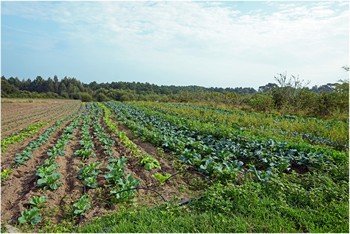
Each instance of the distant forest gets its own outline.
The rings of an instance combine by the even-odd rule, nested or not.
[[[257,111],[279,112],[284,113],[317,116],[328,116],[333,115],[348,116],[349,103],[349,85],[348,81],[340,81],[310,88],[306,87],[306,83],[293,75],[288,78],[286,74],[280,74],[274,78],[277,83],[269,83],[263,86],[260,86],[258,90],[248,87],[244,88],[240,87],[234,88],[208,88],[197,86],[176,86],[172,85],[168,86],[136,82],[121,82],[101,83],[93,82],[85,84],[74,78],[65,77],[61,80],[56,76],[52,78],[45,79],[38,75],[35,79],[20,80],[16,77],[1,77],[1,97],[8,98],[56,98],[79,99],[85,102],[94,101],[107,101],[111,100],[124,101],[154,101],[177,102],[202,102],[220,105],[234,106]]]

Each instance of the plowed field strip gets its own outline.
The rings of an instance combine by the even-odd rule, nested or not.
[[[14,159],[15,154],[22,151],[29,143],[30,142],[35,139],[43,133],[56,122],[56,121],[69,115],[73,115],[77,113],[78,109],[75,109],[69,112],[60,113],[56,116],[51,116],[49,120],[49,118],[47,119],[51,122],[44,127],[36,134],[31,137],[28,138],[23,141],[16,144],[11,145],[5,153],[1,155],[2,162],[2,166],[5,167],[9,166],[13,161]]]
[[[165,198],[169,200],[175,197],[189,197],[195,192],[190,190],[191,185],[191,179],[192,179],[198,179],[199,178],[198,174],[194,173],[188,172],[181,174],[175,169],[173,160],[171,160],[171,155],[158,155],[157,148],[150,144],[151,143],[143,142],[139,139],[135,139],[132,133],[129,129],[122,125],[118,121],[114,120],[120,131],[124,131],[130,139],[133,139],[133,142],[144,152],[146,152],[151,155],[155,158],[160,162],[162,169],[157,171],[164,173],[168,173],[172,175],[178,174],[168,181],[168,182],[161,186],[159,186],[158,182],[151,175],[158,170],[148,171],[140,164],[140,159],[131,154],[123,145],[123,152],[127,151],[123,155],[128,158],[128,171],[131,171],[133,175],[141,181],[141,185],[154,189],[158,192]],[[147,203],[158,204],[161,200],[157,194],[149,190],[139,190],[138,195],[141,204]],[[108,131],[113,138],[117,141],[118,145],[122,145],[115,134]],[[104,122],[102,121],[102,126],[106,129],[108,129]],[[182,189],[181,193],[179,190],[180,186]],[[188,178],[186,178],[190,175],[190,179]],[[197,191],[198,194],[201,191]],[[183,174],[187,174],[186,176]]]
[[[28,160],[25,165],[22,165],[15,169],[12,175],[2,186],[1,196],[2,210],[3,211],[2,216],[2,220],[8,220],[12,219],[14,222],[13,218],[19,215],[19,212],[23,206],[23,202],[28,200],[29,193],[32,191],[34,192],[38,191],[35,185],[36,178],[35,174],[36,172],[36,168],[48,157],[47,152],[57,141],[63,132],[65,127],[68,126],[71,120],[63,124],[61,128],[50,139],[48,143],[42,146],[33,153],[33,157]]]
[[[80,105],[70,105],[68,106],[60,107],[53,110],[48,110],[44,113],[40,115],[36,116],[31,116],[31,117],[17,122],[15,121],[9,124],[5,125],[2,126],[2,136],[5,137],[11,134],[24,128],[30,124],[39,121],[45,121],[51,120],[60,116],[65,113],[65,114],[69,114],[79,109]]]
[[[6,126],[14,122],[18,122],[22,120],[35,117],[40,116],[51,111],[58,110],[56,109],[62,108],[62,105],[55,104],[55,105],[46,106],[38,108],[37,108],[33,106],[32,108],[28,109],[20,109],[22,108],[15,109],[9,114],[3,114],[2,117],[2,126]],[[4,113],[6,113],[6,109],[3,109]]]

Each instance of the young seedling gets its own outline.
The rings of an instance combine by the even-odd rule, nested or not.
[[[141,163],[144,167],[145,169],[149,171],[153,169],[159,169],[161,168],[160,164],[158,160],[154,158],[149,155],[147,155],[142,158]]]
[[[37,207],[33,207],[33,208],[25,210],[21,212],[21,216],[18,219],[18,220],[20,224],[29,223],[34,226],[40,222],[41,222],[42,218],[38,208]]]
[[[34,207],[41,208],[42,208],[44,203],[45,203],[47,199],[46,200],[46,196],[36,196],[32,197],[29,201],[29,204]]]
[[[91,201],[87,194],[86,194],[82,196],[73,204],[73,214],[77,216],[81,216],[82,215],[88,210],[91,208]]]
[[[162,185],[171,177],[171,174],[167,173],[161,174],[163,173],[156,173],[151,176],[154,178]]]
[[[97,177],[100,171],[98,168],[100,165],[99,163],[95,162],[93,163],[91,163],[83,167],[80,171],[78,177],[82,181],[84,185],[90,188],[95,188],[98,186]]]

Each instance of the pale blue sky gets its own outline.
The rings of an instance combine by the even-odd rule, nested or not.
[[[273,76],[281,72],[298,75],[303,79],[311,81],[310,85],[334,82],[347,76],[340,67],[349,64],[349,40],[349,14],[347,2],[326,2],[321,2],[3,2],[1,15],[2,41],[1,61],[2,75],[23,78],[34,78],[38,75],[45,77],[56,75],[75,77],[84,82],[137,81],[168,85],[198,85],[210,87],[256,87],[273,81]]]

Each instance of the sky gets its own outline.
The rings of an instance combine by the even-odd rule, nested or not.
[[[33,78],[39,75],[46,78],[56,75],[60,78],[65,76],[74,77],[85,83],[94,81],[99,82],[126,81],[147,82],[162,85],[198,85],[208,87],[257,87],[274,81],[274,77],[279,73],[298,76],[312,85],[320,85],[346,78],[348,74],[341,67],[349,64],[349,6],[347,1],[292,2],[288,1],[266,1],[254,2],[250,1],[202,2],[195,1],[169,2],[45,2],[7,2],[1,1],[1,74],[6,77]]]

